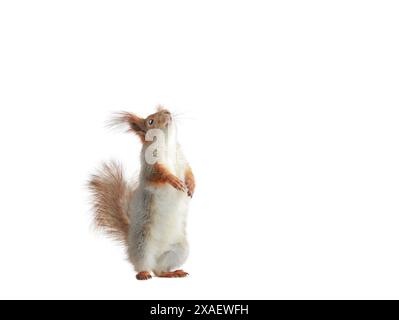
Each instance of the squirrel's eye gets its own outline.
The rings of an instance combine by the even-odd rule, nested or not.
[[[148,122],[149,125],[152,125],[154,122],[153,118],[152,120],[151,118]]]

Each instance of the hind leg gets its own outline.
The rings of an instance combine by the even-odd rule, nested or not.
[[[141,246],[129,246],[128,251],[129,260],[133,265],[136,272],[137,272],[136,277],[137,280],[146,280],[151,279],[151,271],[156,263],[156,260],[154,252],[151,248],[150,242],[145,245]]]
[[[155,265],[155,260],[152,254],[147,254],[138,258],[134,259],[134,266],[137,273],[136,275],[136,279],[139,280],[147,280],[152,278],[151,273],[150,273],[153,268],[153,265]],[[133,261],[132,257],[130,260]]]
[[[158,258],[157,262],[156,267],[153,271],[159,277],[166,277],[170,278],[175,277],[184,277],[188,275],[188,273],[181,270],[174,270],[183,264],[186,260],[188,256],[188,245],[186,241],[181,241],[183,242],[171,246],[170,250],[165,252]]]
[[[185,277],[190,274],[182,270],[176,270],[172,272],[162,272],[158,274],[155,274],[159,277],[164,278],[178,278]]]
[[[136,279],[139,280],[147,280],[152,278],[151,274],[149,272],[145,271],[141,271],[136,274]]]

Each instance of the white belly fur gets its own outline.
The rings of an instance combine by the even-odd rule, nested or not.
[[[185,231],[186,219],[188,208],[188,197],[184,192],[176,190],[171,185],[167,185],[160,188],[152,188],[152,192],[154,196],[153,201],[152,221],[149,242],[148,244],[157,257],[170,249],[173,245],[185,240]]]

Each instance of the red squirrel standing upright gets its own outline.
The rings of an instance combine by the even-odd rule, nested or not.
[[[162,107],[158,107],[158,111],[145,118],[126,112],[121,113],[114,119],[113,124],[127,124],[130,131],[136,134],[143,144],[141,154],[141,168],[138,181],[126,181],[121,167],[115,163],[104,164],[101,170],[90,179],[89,187],[93,196],[93,203],[96,224],[109,234],[126,244],[128,256],[137,273],[136,278],[140,280],[150,279],[152,273],[159,277],[184,277],[188,275],[185,271],[178,269],[186,260],[188,256],[188,245],[186,235],[186,222],[189,203],[195,189],[195,180],[191,169],[176,139],[176,129],[175,122],[170,112]],[[156,139],[155,149],[152,139],[155,135]]]

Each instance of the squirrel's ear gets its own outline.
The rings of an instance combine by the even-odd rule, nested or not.
[[[127,112],[120,112],[115,115],[111,121],[109,125],[113,127],[125,124],[129,124],[129,128],[128,131],[131,131],[137,134],[141,139],[143,141],[145,140],[146,128],[144,119],[134,114]]]
[[[159,104],[155,107],[157,108],[157,112],[159,112],[165,110],[166,110],[165,107],[160,104]]]

